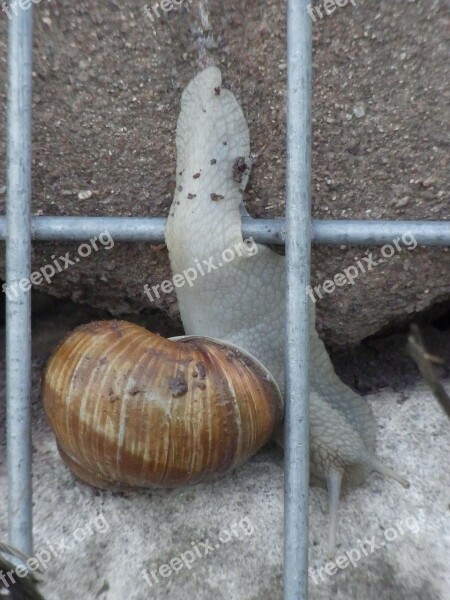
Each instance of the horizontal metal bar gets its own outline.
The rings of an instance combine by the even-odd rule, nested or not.
[[[158,243],[164,242],[164,235],[166,222],[166,218],[130,217],[32,217],[32,239],[44,241],[63,241],[86,240],[107,231],[115,241],[149,242]],[[249,218],[243,218],[243,233],[245,238],[252,237],[261,243],[284,244],[284,222],[277,219],[256,220]],[[4,240],[6,231],[5,219],[0,216],[0,240]]]
[[[314,243],[325,245],[381,245],[392,242],[396,237],[412,234],[419,245],[430,246],[450,246],[450,221],[402,221],[380,220],[316,220],[312,221],[312,239]],[[32,239],[44,241],[65,241],[86,240],[97,235],[103,231],[108,231],[115,241],[144,242],[160,243],[164,241],[164,234],[166,219],[157,217],[43,217],[32,217]],[[285,219],[255,219],[245,216],[242,220],[244,238],[252,237],[256,242],[283,245],[285,241]],[[6,240],[6,217],[0,217],[0,240]]]
[[[374,220],[370,221],[362,220],[313,220],[312,226],[313,232],[313,240],[319,244],[342,245],[381,245],[390,243],[400,236],[414,236],[418,245],[431,246],[450,246],[450,221],[408,221]]]

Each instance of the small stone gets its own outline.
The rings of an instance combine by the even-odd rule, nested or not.
[[[85,190],[78,192],[78,200],[85,200],[91,198],[93,193],[92,192],[91,190]]]
[[[430,176],[422,182],[423,187],[427,188],[433,185],[435,182],[436,181],[434,177]]]
[[[398,207],[398,208],[406,206],[409,202],[409,196],[405,196],[403,197],[398,199],[394,201],[394,206]]]
[[[355,104],[353,108],[353,114],[354,114],[356,118],[363,118],[365,115],[365,107],[364,103],[360,102],[359,102]]]

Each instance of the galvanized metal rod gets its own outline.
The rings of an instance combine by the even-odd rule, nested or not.
[[[286,380],[285,400],[284,461],[285,488],[284,511],[284,600],[308,600],[308,497],[309,475],[309,328],[310,324],[308,298],[304,292],[310,280],[311,227],[310,208],[311,138],[311,92],[312,34],[311,19],[307,11],[307,0],[287,0],[287,153],[286,222],[286,344],[285,348]]]
[[[157,243],[163,242],[166,223],[166,219],[157,217],[150,218],[146,217],[32,217],[32,239],[37,240],[57,241],[84,240],[97,236],[102,232],[109,232],[114,241],[152,242]],[[246,217],[243,221],[243,232],[244,238],[252,237],[261,243],[284,243],[284,220],[271,219],[257,220]],[[6,238],[6,220],[0,216],[0,240]]]
[[[21,9],[9,20],[8,40],[7,150],[7,221],[6,244],[6,281],[8,285],[30,275],[31,240],[30,235],[31,197],[31,102],[32,80],[32,5],[25,10]],[[6,387],[7,409],[7,447],[9,540],[10,544],[29,556],[32,552],[31,446],[31,317],[30,294],[29,290],[15,298],[6,298]]]
[[[406,244],[412,235],[418,245],[431,246],[450,246],[450,221],[407,221],[375,220],[371,221],[359,220],[343,220],[339,221],[325,220],[312,220],[312,231],[313,241],[320,244],[347,245],[379,245],[390,244],[400,237]]]
[[[450,221],[403,221],[381,220],[320,220],[312,219],[312,239],[314,243],[325,245],[380,245],[391,243],[398,237],[413,235],[419,246],[450,246]],[[115,241],[119,241],[160,243],[164,241],[166,218],[152,217],[32,217],[31,224],[32,240],[65,241],[87,240],[105,231],[109,232]],[[260,243],[284,245],[285,241],[285,222],[284,218],[264,219],[255,219],[245,216],[242,220],[242,229],[244,238],[251,238]],[[0,240],[6,239],[6,219],[0,216]]]

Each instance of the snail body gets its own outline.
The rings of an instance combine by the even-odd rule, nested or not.
[[[206,338],[185,338],[169,340],[125,321],[100,321],[78,327],[64,339],[48,362],[43,379],[42,394],[45,410],[55,435],[61,456],[76,476],[86,483],[104,489],[117,489],[129,487],[175,487],[206,480],[237,466],[252,455],[271,438],[282,417],[282,396],[270,374],[259,362],[233,345]]]
[[[194,285],[175,289],[186,334],[209,335],[232,342],[245,349],[262,362],[275,377],[282,391],[284,387],[285,298],[285,271],[284,258],[265,246],[256,244],[251,253],[240,252],[232,261],[225,263],[221,260],[225,250],[242,246],[241,213],[243,209],[243,193],[248,180],[251,166],[248,126],[240,106],[231,92],[222,88],[221,73],[217,67],[208,67],[192,79],[183,93],[177,129],[177,176],[176,189],[166,228],[166,242],[173,271],[180,274],[200,260],[211,261],[219,267],[195,281]],[[338,378],[326,349],[316,332],[314,304],[310,301],[311,318],[310,343],[311,352],[310,361],[311,394],[310,399],[310,468],[313,479],[328,488],[330,517],[329,543],[332,553],[335,545],[339,498],[341,485],[359,485],[373,469],[394,478],[407,487],[407,482],[381,463],[374,453],[376,424],[369,405]],[[282,445],[282,433],[278,438]]]

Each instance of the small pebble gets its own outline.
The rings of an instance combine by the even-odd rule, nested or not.
[[[406,206],[409,202],[409,196],[405,196],[396,200],[395,199],[394,205],[397,207],[402,207]]]
[[[359,102],[355,104],[353,108],[353,114],[354,114],[356,118],[363,118],[365,115],[365,107],[363,103],[361,102]]]
[[[90,190],[85,190],[78,192],[78,200],[84,200],[88,199],[92,197],[92,191]]]
[[[428,187],[432,186],[435,182],[435,178],[431,176],[430,176],[422,182],[423,187],[427,188]]]

